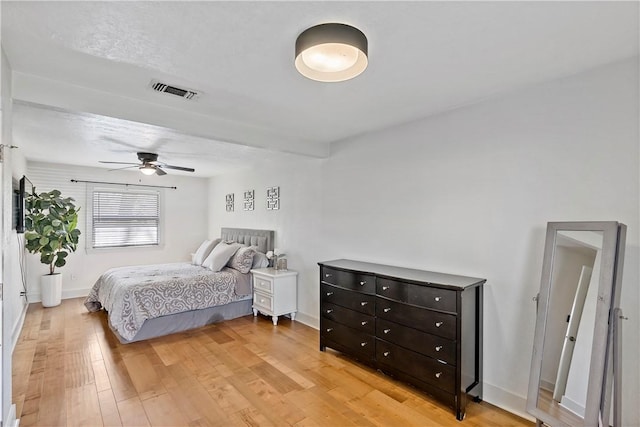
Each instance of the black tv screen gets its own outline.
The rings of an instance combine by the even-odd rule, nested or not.
[[[13,209],[14,213],[13,218],[14,227],[17,233],[25,233],[25,202],[27,194],[32,194],[35,190],[30,180],[24,175],[19,181],[17,187],[14,181],[14,190],[13,199],[14,197]]]

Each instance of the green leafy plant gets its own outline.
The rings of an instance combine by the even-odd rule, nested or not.
[[[25,233],[26,249],[31,253],[39,253],[41,263],[49,265],[50,274],[55,274],[55,267],[61,267],[65,265],[68,254],[76,250],[81,232],[77,229],[78,211],[73,198],[63,198],[58,190],[37,194],[31,194],[26,197]]]

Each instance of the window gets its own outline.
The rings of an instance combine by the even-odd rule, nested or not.
[[[141,246],[156,246],[160,245],[159,230],[160,225],[159,192],[153,192],[127,191],[123,192],[95,189],[93,193],[92,214],[92,248],[130,247]]]

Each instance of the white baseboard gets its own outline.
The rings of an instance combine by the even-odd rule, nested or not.
[[[530,421],[535,422],[535,418],[526,412],[526,397],[518,395],[483,381],[483,400],[506,411],[514,414]]]
[[[12,404],[10,408],[9,412],[5,420],[6,420],[6,425],[9,427],[18,427],[19,425],[19,419],[16,419],[16,405]]]
[[[319,319],[300,312],[296,313],[295,321],[302,323],[308,326],[318,330],[319,328]]]
[[[561,401],[560,405],[563,406],[570,411],[576,414],[580,417],[584,417],[585,411],[585,407],[584,407],[577,402],[576,402],[569,398],[565,395],[563,395]]]
[[[86,297],[89,293],[91,289],[63,289],[61,294],[62,299],[68,299],[82,297]],[[37,302],[41,302],[41,293],[28,293],[28,299],[29,303]]]
[[[12,331],[11,348],[11,354],[14,351],[25,321],[27,311],[28,307],[28,303],[25,303],[19,317],[16,322],[14,326]]]

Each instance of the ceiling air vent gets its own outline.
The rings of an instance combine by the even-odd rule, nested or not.
[[[193,99],[199,94],[192,90],[180,88],[163,83],[156,81],[151,81],[151,87],[154,91],[167,93],[187,99]]]

